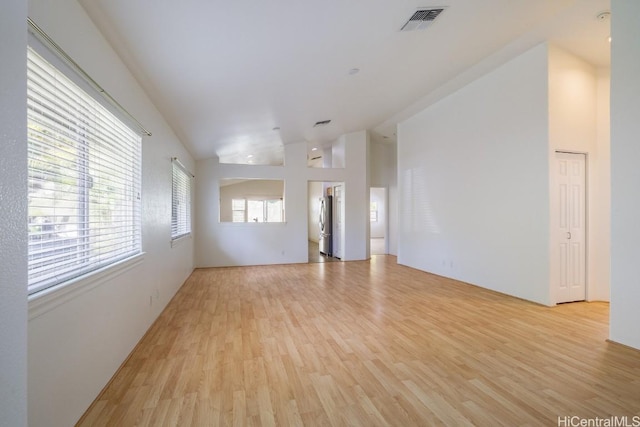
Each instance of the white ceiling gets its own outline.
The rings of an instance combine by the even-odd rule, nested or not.
[[[599,67],[609,66],[609,21],[598,21],[597,14],[610,8],[607,0],[438,0],[434,3],[415,0],[282,0],[262,1],[180,0],[79,0],[192,154],[198,159],[219,156],[246,162],[275,162],[282,156],[282,144],[306,141],[311,145],[323,145],[350,131],[371,129],[375,137],[394,139],[395,124],[476,77],[543,40],[550,40]],[[448,6],[433,25],[426,30],[405,33],[398,30],[419,7]],[[329,126],[314,128],[314,122],[331,119]],[[349,75],[352,68],[360,68],[360,73]]]

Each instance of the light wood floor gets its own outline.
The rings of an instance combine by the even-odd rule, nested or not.
[[[327,256],[319,252],[319,244],[310,240],[308,242],[308,263],[336,262],[340,262],[340,259],[332,257]]]
[[[107,388],[88,410],[79,425],[129,426],[134,425],[216,426],[323,425],[347,426],[504,425],[558,425],[558,416],[606,417],[640,415],[640,352],[606,341],[608,330],[608,303],[577,303],[548,308],[397,265],[395,257],[377,256],[369,261],[195,270]]]

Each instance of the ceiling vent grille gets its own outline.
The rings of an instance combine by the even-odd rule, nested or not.
[[[444,7],[438,7],[440,8],[425,9],[421,9],[415,12],[403,26],[400,31],[405,31],[403,32],[425,29],[431,25],[440,14],[444,11]]]
[[[332,120],[326,120],[322,121],[319,121],[315,123],[313,127],[319,127],[328,125],[331,121]]]

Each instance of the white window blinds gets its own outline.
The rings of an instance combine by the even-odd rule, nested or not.
[[[28,142],[28,289],[31,294],[132,256],[141,252],[140,192],[141,170],[141,137],[29,47],[27,72]]]
[[[232,199],[232,222],[246,222],[246,199]]]
[[[183,168],[175,158],[172,163],[172,207],[171,236],[172,240],[185,236],[191,233],[191,175],[187,172]]]

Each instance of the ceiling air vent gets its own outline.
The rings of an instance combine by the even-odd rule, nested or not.
[[[315,123],[313,127],[319,127],[327,125],[332,121],[330,120],[325,120],[323,121],[319,121]]]
[[[415,12],[403,26],[400,31],[409,31],[420,30],[425,29],[431,25],[440,14],[444,11],[444,7],[438,7],[440,8],[422,9]]]

